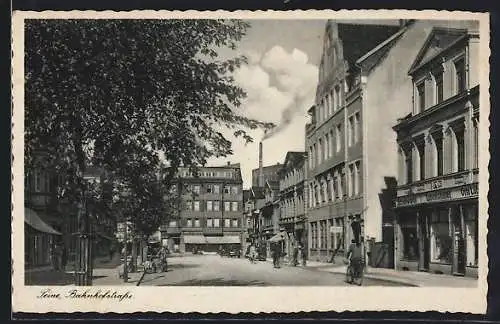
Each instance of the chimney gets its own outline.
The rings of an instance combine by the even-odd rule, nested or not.
[[[262,142],[259,142],[259,168],[258,181],[258,185],[259,187],[263,187],[264,186],[263,171],[263,159],[262,161],[263,151]]]

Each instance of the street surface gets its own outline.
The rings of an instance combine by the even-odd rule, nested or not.
[[[272,262],[260,261],[254,264],[250,263],[248,259],[223,257],[216,255],[188,255],[181,257],[173,257],[168,259],[169,265],[169,271],[165,273],[146,274],[140,285],[147,286],[267,286],[350,286],[345,281],[344,275],[325,272],[311,267],[292,267],[285,264],[279,269],[273,268]],[[402,284],[381,280],[365,278],[362,286],[404,286]]]

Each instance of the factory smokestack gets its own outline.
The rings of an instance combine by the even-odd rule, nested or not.
[[[263,187],[264,186],[263,171],[263,146],[262,142],[263,141],[259,142],[259,160],[258,181],[258,185],[259,187]]]

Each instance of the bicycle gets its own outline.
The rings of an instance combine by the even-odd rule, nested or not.
[[[361,261],[358,266],[356,270],[351,261],[349,261],[347,266],[346,273],[346,282],[350,284],[352,284],[357,280],[358,280],[356,284],[361,287],[363,281],[364,273],[363,264]]]

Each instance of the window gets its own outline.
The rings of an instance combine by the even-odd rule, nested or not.
[[[441,71],[436,73],[435,73],[434,77],[435,81],[436,92],[436,104],[437,104],[443,101],[443,72]]]
[[[354,116],[354,142],[357,144],[361,136],[360,131],[361,130],[360,125],[360,113],[358,112],[356,112]]]
[[[213,220],[214,222],[214,227],[218,228],[219,226],[220,228],[220,219],[215,219]]]
[[[462,92],[466,90],[466,79],[465,62],[464,58],[460,58],[462,59],[457,60],[454,65],[455,65],[456,86],[456,92],[457,94]]]
[[[196,194],[200,194],[200,185],[193,185],[193,193]]]
[[[220,209],[220,202],[218,201],[214,201],[213,204],[213,211],[219,211]]]
[[[236,186],[232,186],[231,189],[231,194],[233,195],[237,195],[238,193],[238,187]]]
[[[443,209],[433,213],[431,220],[431,260],[434,262],[447,263],[447,264],[451,263],[452,257],[452,238],[450,237],[448,219],[447,211]]]
[[[207,201],[207,209],[205,210],[210,211],[214,210],[213,209],[213,202],[211,201]]]
[[[230,189],[229,186],[224,186],[224,192],[225,194],[229,194],[230,193]]]
[[[311,223],[311,246],[312,244],[311,248],[316,249],[317,247],[317,227],[316,223]]]
[[[213,193],[216,194],[220,194],[220,189],[219,185],[213,185]]]
[[[324,146],[325,154],[325,160],[329,158],[330,158],[330,144],[329,133],[326,133],[325,138],[325,148]]]
[[[186,210],[192,210],[193,207],[192,202],[193,201],[188,201],[190,200],[186,201]]]
[[[338,124],[336,127],[336,152],[340,152],[341,148],[341,124]]]
[[[238,219],[232,219],[232,223],[231,226],[234,227],[238,227]]]
[[[228,201],[224,202],[224,211],[230,211],[230,206],[231,208],[230,202],[226,202]]]
[[[200,202],[198,201],[194,201],[194,211],[200,211]]]
[[[170,222],[169,220],[169,225],[167,226],[172,227],[177,227],[177,221],[173,220],[171,220]]]
[[[356,172],[355,179],[355,195],[358,195],[360,191],[361,183],[361,163],[362,162],[358,161],[356,162],[355,163],[355,174]]]
[[[330,104],[333,112],[335,112],[337,109],[336,104],[336,100],[333,88],[330,93]]]
[[[236,212],[237,210],[238,212],[238,202],[233,202],[231,203],[232,205],[232,211]]]
[[[339,86],[338,86],[339,85],[335,86],[335,93],[336,103],[336,107],[338,110],[341,106],[340,88]]]
[[[478,221],[477,217],[478,211],[478,205],[473,205],[464,209],[464,214],[466,229],[466,258],[468,266],[478,266]]]
[[[352,116],[348,118],[348,145],[349,147],[352,146],[353,142],[354,132],[354,123],[353,118]]]
[[[200,227],[200,220],[199,219],[195,219],[195,227]]]
[[[437,176],[439,176],[443,175],[443,138],[441,134],[438,134],[440,135],[433,137],[436,149],[437,157],[436,161],[437,163]]]
[[[230,219],[224,219],[224,227],[225,227],[229,228],[230,226]]]
[[[406,183],[408,184],[413,182],[413,165],[412,150],[410,147],[405,153],[405,161],[406,179]]]
[[[322,139],[319,139],[318,144],[318,164],[321,164],[323,159],[323,143]]]
[[[329,94],[327,94],[324,99],[323,101],[326,106],[327,116],[330,116],[331,114],[331,108],[329,98]]]
[[[316,161],[316,144],[313,144],[312,159],[312,166],[315,167],[317,162]]]
[[[457,162],[456,160],[457,166],[457,171],[461,171],[465,170],[465,143],[464,128],[455,131],[455,135],[457,147]]]
[[[333,157],[334,147],[334,133],[332,129],[329,134],[331,135],[329,137],[330,139],[329,145],[330,157]]]
[[[424,180],[425,178],[425,163],[426,165],[425,156],[425,143],[423,142],[421,143],[419,143],[419,145],[417,147],[419,154],[419,180]]]
[[[187,219],[186,224],[187,227],[192,227],[193,226],[192,219]]]
[[[313,159],[312,146],[310,146],[309,149],[309,153],[308,157],[309,163],[309,168],[312,169],[313,167]]]
[[[209,218],[207,220],[207,227],[213,227],[213,219]]]
[[[341,175],[341,179],[340,177],[341,183],[341,189],[342,195],[346,195],[347,194],[346,185],[346,179],[345,179],[346,177],[345,172],[342,172]]]
[[[41,170],[37,169],[35,171],[34,183],[35,181],[35,192],[41,192],[42,184],[41,186],[42,178]]]
[[[424,111],[426,106],[425,97],[425,82],[421,82],[421,83],[417,85],[417,89],[418,107],[418,113],[420,113]]]
[[[350,175],[349,184],[349,196],[353,196],[355,191],[354,188],[356,182],[355,177],[354,163],[349,166],[349,177]]]
[[[211,193],[213,192],[213,188],[212,185],[206,185],[206,193]]]
[[[478,120],[476,117],[473,122],[473,141],[474,151],[473,164],[473,168],[478,168],[479,147],[479,137]]]

